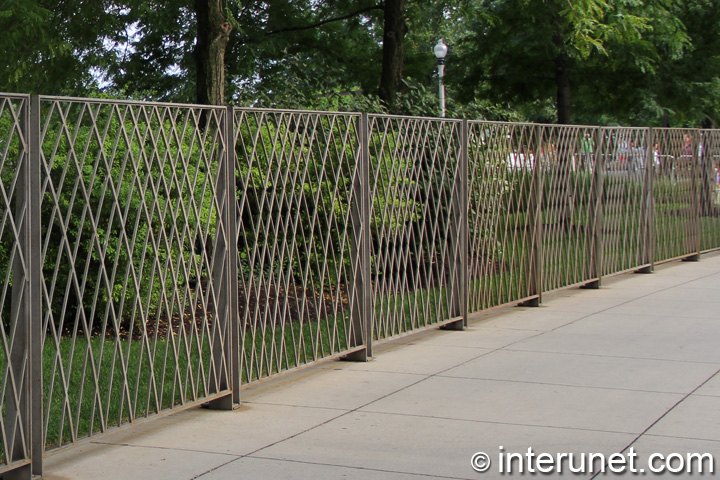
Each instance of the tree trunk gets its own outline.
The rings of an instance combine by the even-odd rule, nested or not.
[[[225,53],[233,26],[227,20],[223,6],[223,0],[194,0],[197,25],[197,41],[195,49],[195,59],[197,71],[196,90],[197,102],[201,104],[220,105],[225,104]]]
[[[567,57],[564,53],[560,53],[554,60],[555,70],[555,74],[557,89],[557,114],[558,124],[565,125],[570,124],[571,108],[571,99],[570,72],[569,63]]]
[[[394,108],[398,91],[401,89],[404,63],[404,38],[408,30],[405,20],[405,0],[386,0],[384,10],[384,26],[382,70],[379,94],[381,101],[392,110]]]

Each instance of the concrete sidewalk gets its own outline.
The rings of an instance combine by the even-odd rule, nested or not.
[[[708,255],[697,263],[675,263],[659,267],[653,275],[624,275],[607,281],[600,290],[571,290],[548,296],[541,308],[513,308],[472,317],[467,331],[429,331],[379,346],[375,360],[364,364],[332,362],[243,390],[243,406],[237,411],[223,412],[193,409],[117,432],[45,458],[46,479],[138,480],[145,479],[324,479],[393,480],[423,478],[484,479],[508,477],[499,473],[500,453],[563,453],[595,453],[636,452],[638,468],[646,465],[649,454],[713,453],[716,473],[720,465],[720,255]],[[471,468],[471,457],[477,452],[486,452],[493,463],[488,471],[480,474]],[[553,473],[546,477],[592,478],[592,472],[578,475]]]

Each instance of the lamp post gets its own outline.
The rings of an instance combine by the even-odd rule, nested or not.
[[[437,59],[439,83],[440,115],[443,119],[446,115],[445,89],[443,81],[444,77],[444,61],[448,51],[448,48],[441,37],[434,47],[434,53]]]

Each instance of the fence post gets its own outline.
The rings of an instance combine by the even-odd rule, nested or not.
[[[654,244],[655,240],[654,221],[654,196],[653,192],[654,172],[655,167],[654,162],[654,130],[650,127],[647,131],[647,142],[645,168],[645,175],[643,185],[643,192],[641,208],[641,220],[642,222],[641,243],[639,251],[638,266],[640,266],[636,273],[648,274],[654,272]]]
[[[351,207],[351,213],[353,236],[351,250],[351,257],[353,276],[351,298],[355,298],[355,307],[353,311],[350,342],[349,348],[354,349],[364,345],[364,348],[355,351],[344,357],[345,360],[363,362],[372,357],[372,325],[371,270],[371,250],[370,221],[371,199],[370,168],[369,135],[369,117],[368,113],[362,113],[359,117],[357,162],[353,185],[353,201]]]
[[[30,127],[29,186],[30,196],[28,205],[30,238],[28,255],[30,280],[29,303],[31,341],[30,348],[30,363],[31,367],[30,388],[31,397],[30,418],[32,423],[30,433],[31,445],[32,475],[42,476],[44,450],[43,405],[43,368],[42,347],[44,334],[42,318],[42,285],[41,208],[42,195],[41,188],[41,104],[39,95],[32,95],[30,99]]]
[[[441,327],[446,330],[463,330],[467,325],[467,279],[468,275],[467,248],[468,237],[467,228],[467,205],[468,201],[467,174],[468,151],[467,139],[468,125],[467,120],[463,120],[460,129],[460,149],[458,162],[453,179],[450,207],[451,211],[450,217],[452,223],[450,229],[449,246],[453,256],[452,265],[450,271],[450,321]]]
[[[603,257],[604,201],[603,203],[604,189],[605,165],[603,152],[604,148],[604,139],[605,137],[603,128],[594,128],[594,134],[595,138],[594,143],[592,169],[593,175],[590,202],[592,206],[588,223],[592,230],[592,240],[590,254],[590,260],[588,265],[589,271],[589,278],[594,279],[582,288],[595,289],[600,288],[602,282],[603,268]]]
[[[712,130],[705,130],[700,131],[701,139],[701,149],[699,154],[700,158],[699,162],[701,167],[700,200],[700,220],[705,217],[714,217],[717,212],[716,208],[713,203],[716,186],[716,176],[715,167],[712,150],[716,148],[712,138]],[[700,251],[704,251],[704,237],[702,227],[700,233]]]
[[[230,390],[229,394],[209,402],[209,408],[219,410],[230,410],[240,401],[239,392],[240,383],[239,326],[237,303],[237,247],[235,173],[235,159],[234,110],[228,106],[221,116],[220,134],[224,147],[218,159],[217,203],[219,224],[216,231],[213,253],[213,285],[217,292],[216,319],[218,325],[213,330],[213,366],[210,385],[210,394],[218,393],[224,390]]]
[[[526,239],[527,248],[529,252],[526,276],[528,284],[528,296],[534,297],[520,304],[523,306],[538,307],[542,301],[542,251],[543,241],[542,208],[543,197],[542,156],[538,150],[534,157],[529,203]],[[540,146],[544,135],[544,127],[538,125],[539,131],[536,135]]]
[[[459,314],[463,317],[463,326],[468,327],[469,289],[469,265],[468,261],[469,247],[469,183],[469,123],[465,118],[462,123],[461,138],[461,143],[460,186],[461,190],[459,195],[460,203],[460,219],[461,223],[460,238],[460,243],[459,286],[461,298]]]
[[[14,223],[17,228],[16,251],[12,258],[12,276],[8,362],[3,411],[7,442],[4,446],[5,460],[8,464],[17,463],[13,469],[0,474],[0,478],[7,480],[29,480],[33,474],[42,475],[42,391],[41,324],[40,311],[36,308],[40,300],[39,279],[35,267],[39,266],[39,222],[39,204],[35,198],[39,190],[39,97],[35,95],[23,99],[19,124],[23,135],[23,154],[19,158],[14,196]]]
[[[229,366],[230,370],[230,387],[233,392],[232,400],[235,405],[240,403],[241,372],[240,363],[240,321],[238,301],[238,233],[237,224],[238,210],[236,176],[237,172],[236,151],[237,130],[235,125],[234,106],[228,106],[225,115],[225,131],[227,171],[226,181],[227,185],[227,202],[226,227],[230,237],[229,246],[227,255],[228,265],[228,277],[227,286],[229,290],[228,301],[230,356]]]
[[[692,253],[684,258],[683,261],[689,261],[694,262],[700,260],[701,242],[700,205],[701,200],[699,183],[701,179],[701,168],[699,164],[700,159],[698,154],[698,150],[700,143],[699,133],[696,129],[692,134],[693,140],[692,144],[691,169],[690,175],[691,177],[691,193],[692,197],[691,222],[691,235],[690,237]]]

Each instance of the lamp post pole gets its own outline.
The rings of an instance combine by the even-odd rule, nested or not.
[[[446,115],[446,106],[444,81],[444,64],[448,49],[447,45],[443,41],[443,39],[439,39],[434,48],[434,53],[437,59],[439,87],[440,117],[444,118]]]

